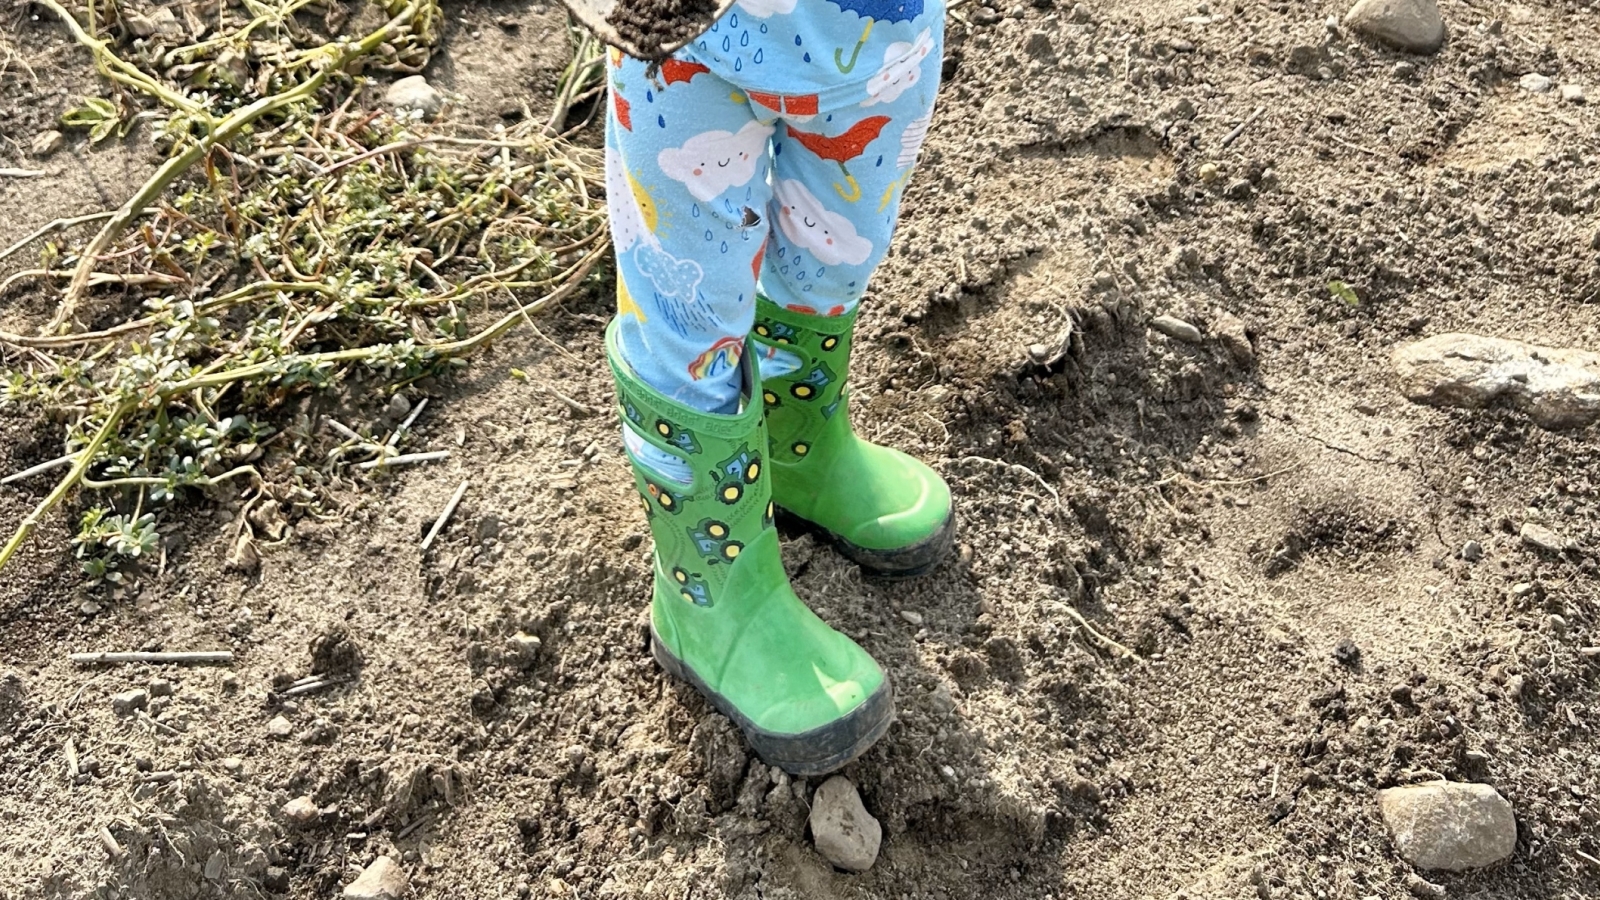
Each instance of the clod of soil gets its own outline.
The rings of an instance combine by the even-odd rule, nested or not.
[[[358,673],[364,663],[364,656],[346,627],[339,625],[320,635],[311,642],[310,650],[312,659],[311,674],[339,677],[351,677]]]
[[[645,59],[663,58],[709,28],[720,15],[721,10],[716,0],[618,0],[605,18],[631,46],[630,51]]]

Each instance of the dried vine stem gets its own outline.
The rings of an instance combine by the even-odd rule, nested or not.
[[[355,59],[375,51],[417,15],[425,0],[412,0],[386,24],[353,44],[328,44],[319,69],[310,78],[285,91],[257,100],[216,122],[199,105],[169,89],[135,67],[119,59],[106,43],[85,31],[72,14],[54,0],[38,0],[65,21],[75,38],[94,53],[98,67],[109,77],[144,92],[193,117],[206,127],[206,135],[177,155],[167,160],[125,204],[108,220],[82,254],[56,312],[43,331],[48,334],[70,329],[77,305],[88,288],[99,258],[146,207],[160,197],[177,178],[211,154],[214,148],[230,143],[240,132],[263,117],[310,98],[324,85],[330,73],[341,69]]]

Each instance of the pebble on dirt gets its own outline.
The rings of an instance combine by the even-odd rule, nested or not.
[[[420,75],[413,75],[399,79],[391,85],[386,93],[386,103],[392,107],[402,110],[414,110],[421,114],[424,119],[431,119],[439,113],[444,103],[444,95],[431,85]]]
[[[834,776],[823,783],[816,791],[809,820],[815,846],[819,853],[837,868],[858,873],[868,870],[875,863],[881,845],[882,828],[879,822],[867,812],[853,783],[842,776]]]
[[[1552,79],[1540,73],[1527,73],[1522,76],[1519,82],[1521,88],[1531,93],[1548,93],[1553,86]]]
[[[1396,348],[1391,357],[1402,391],[1411,401],[1438,406],[1480,408],[1502,400],[1522,409],[1542,428],[1557,429],[1583,426],[1600,419],[1600,353],[1576,349],[1542,347],[1513,340],[1449,332]]]
[[[1187,343],[1195,344],[1203,341],[1203,335],[1197,327],[1186,321],[1170,316],[1164,315],[1155,317],[1150,323],[1151,328],[1171,338]]]
[[[409,886],[408,877],[403,868],[390,857],[381,855],[369,865],[355,881],[345,887],[342,895],[345,900],[400,900],[405,894]]]
[[[1582,104],[1586,103],[1587,98],[1583,87],[1575,84],[1568,84],[1561,87],[1561,99],[1565,102],[1573,104]]]
[[[289,801],[281,808],[281,812],[291,823],[302,827],[313,823],[319,818],[320,812],[314,801],[308,796],[302,795]]]
[[[48,157],[61,149],[65,139],[62,132],[55,130],[47,130],[36,135],[31,143],[30,149],[33,156],[41,158]]]
[[[1475,562],[1481,560],[1484,555],[1484,549],[1481,543],[1475,540],[1467,540],[1462,547],[1460,553],[1461,559],[1471,562]]]
[[[276,739],[285,739],[293,733],[293,725],[288,719],[281,715],[275,717],[267,723],[266,729],[269,736]]]
[[[1344,24],[1357,34],[1399,50],[1424,54],[1435,54],[1444,44],[1446,32],[1436,0],[1359,0],[1345,16]]]
[[[1512,806],[1491,786],[1482,784],[1443,781],[1392,788],[1378,792],[1380,810],[1400,856],[1421,869],[1461,871],[1493,865],[1510,857],[1515,849],[1517,830]]]
[[[1525,523],[1520,530],[1520,537],[1524,545],[1535,549],[1558,553],[1563,552],[1571,548],[1570,542],[1549,528],[1533,523]]]
[[[145,709],[148,705],[150,697],[149,692],[143,689],[135,689],[115,694],[112,698],[112,705],[114,712],[120,715],[130,715],[137,710]]]

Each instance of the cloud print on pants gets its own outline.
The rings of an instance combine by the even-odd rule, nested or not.
[[[703,277],[703,269],[696,261],[685,259],[678,259],[656,246],[646,245],[641,247],[634,253],[634,262],[640,272],[650,279],[658,292],[664,295],[692,300]]]
[[[871,242],[857,233],[853,224],[846,216],[830,211],[800,181],[781,178],[773,189],[779,208],[779,224],[784,234],[794,243],[807,250],[824,265],[852,264],[859,265],[867,259],[873,248]]]
[[[767,142],[774,130],[773,126],[752,121],[747,123],[736,133],[719,130],[706,131],[691,137],[680,147],[663,149],[658,155],[658,165],[664,174],[684,184],[692,196],[703,202],[711,200],[730,188],[748,183],[754,176]]]
[[[868,97],[860,106],[868,106],[881,102],[892,102],[920,79],[922,62],[932,51],[933,43],[930,29],[923,29],[912,42],[893,42],[885,49],[884,64],[867,84]]]
[[[760,18],[767,18],[775,14],[789,14],[795,9],[797,0],[736,0],[738,6],[750,15]]]

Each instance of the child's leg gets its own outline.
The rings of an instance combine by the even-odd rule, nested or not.
[[[824,111],[808,120],[787,119],[775,133],[773,228],[761,284],[764,295],[783,308],[826,316],[841,315],[853,310],[890,243],[896,226],[901,196],[909,180],[930,121],[940,76],[942,34],[927,34],[917,48],[926,51],[918,65],[883,75],[894,81],[870,85],[862,104]]]
[[[956,524],[949,488],[934,470],[910,456],[863,440],[851,429],[847,387],[857,303],[893,235],[899,202],[930,120],[939,71],[938,39],[926,34],[921,65],[889,66],[872,82],[866,100],[858,106],[827,111],[806,122],[787,121],[776,140],[773,215],[775,223],[761,283],[764,296],[758,303],[754,339],[760,346],[774,504],[829,534],[843,553],[870,571],[901,576],[930,572],[952,548]]]
[[[731,412],[739,400],[739,359],[753,320],[756,274],[768,231],[762,215],[772,195],[767,180],[772,123],[759,121],[737,90],[699,65],[670,59],[652,74],[644,63],[613,54],[608,72],[610,99],[606,144],[607,194],[618,267],[619,343],[622,356],[643,381],[670,398],[704,411]]]

